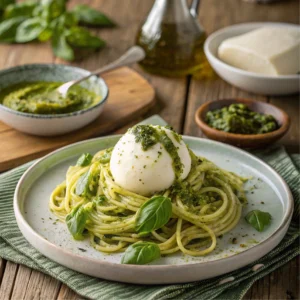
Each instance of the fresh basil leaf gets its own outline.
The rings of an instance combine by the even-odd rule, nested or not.
[[[76,165],[79,166],[88,166],[91,162],[93,158],[93,156],[92,155],[88,153],[85,153],[81,155],[77,161]]]
[[[67,40],[69,44],[73,47],[86,48],[93,48],[97,49],[101,48],[105,46],[105,42],[96,36],[94,36],[87,30],[83,28],[79,27],[71,27],[69,31],[67,36]]]
[[[115,23],[105,15],[99,11],[90,7],[89,6],[84,4],[80,4],[75,6],[72,11],[76,16],[81,24],[95,26],[99,26],[114,27]]]
[[[15,0],[1,0],[0,3],[0,11],[4,10],[8,5],[16,3],[15,2]]]
[[[69,28],[77,25],[78,24],[78,20],[75,15],[69,12],[67,12],[65,13],[59,17],[59,19],[60,25],[66,28],[67,27]]]
[[[67,42],[65,32],[61,30],[56,30],[53,32],[52,41],[52,48],[55,55],[60,58],[70,61],[74,60],[74,52],[73,50]]]
[[[19,43],[23,43],[35,40],[37,39],[47,26],[47,25],[43,20],[38,17],[34,17],[36,18],[31,18],[26,20],[20,24],[17,29],[16,36],[16,41]]]
[[[52,29],[47,26],[40,34],[38,37],[38,40],[42,42],[48,41],[52,36],[53,32]]]
[[[66,12],[57,18],[53,20],[49,23],[49,28],[54,31],[64,32],[67,37],[69,30],[69,28],[77,25],[78,21],[74,15],[68,12]]]
[[[269,225],[271,221],[271,216],[268,212],[264,212],[259,210],[253,210],[248,213],[245,218],[248,223],[254,227],[257,231],[261,232],[263,231],[265,227]]]
[[[4,19],[10,19],[12,18],[21,16],[30,17],[33,15],[33,10],[37,7],[37,3],[35,2],[18,2],[20,3],[11,4],[7,6],[4,12]]]
[[[97,205],[101,205],[108,199],[103,195],[99,196],[97,196],[97,197],[93,199],[93,203]]]
[[[25,17],[16,17],[11,19],[5,20],[4,21],[0,23],[0,42],[6,42],[10,43],[11,42],[15,42],[15,38],[17,29],[20,24],[27,18]]]
[[[75,191],[77,195],[82,196],[83,196],[87,195],[89,191],[89,187],[90,181],[91,180],[89,171],[86,172],[80,176],[77,182]]]
[[[121,262],[123,264],[136,264],[140,265],[149,263],[161,257],[159,246],[157,244],[150,242],[141,242],[143,241],[132,244],[128,247],[122,257]]]
[[[39,5],[38,5],[33,9],[32,14],[32,16],[37,17],[41,17],[43,12],[43,6]]]
[[[86,197],[87,196],[91,197],[96,195],[99,184],[99,173],[97,168],[93,168],[81,175],[77,182],[75,190],[75,193],[80,196]]]
[[[41,2],[41,6],[42,8],[39,12],[42,18],[48,22],[59,17],[60,16],[64,13],[66,12],[66,0],[42,0]]]
[[[155,196],[143,204],[137,214],[135,224],[135,228],[137,232],[141,234],[145,234],[149,233],[154,230],[158,229],[165,225],[169,220],[172,214],[172,206],[170,198],[165,197],[161,196]]]
[[[85,228],[86,222],[88,218],[88,213],[84,208],[83,206],[76,206],[66,217],[66,223],[68,228],[74,239],[79,240],[83,238],[82,234]]]

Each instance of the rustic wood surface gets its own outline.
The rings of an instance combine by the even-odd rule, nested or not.
[[[145,73],[138,67],[134,67],[155,87],[157,98],[157,103],[154,109],[148,112],[145,117],[157,112],[178,131],[182,133],[197,136],[203,136],[194,121],[194,114],[198,106],[205,101],[228,97],[246,97],[269,102],[279,106],[285,110],[291,117],[292,125],[288,133],[280,142],[291,152],[299,152],[299,95],[284,97],[265,97],[252,94],[236,89],[220,79],[205,82],[189,78],[177,79],[171,79],[154,76]],[[134,43],[135,33],[151,7],[153,0],[90,0],[71,0],[69,4],[86,3],[98,8],[114,18],[120,26],[115,29],[94,30],[108,42],[108,47],[99,53],[73,64],[91,70],[114,59]],[[208,34],[220,28],[237,23],[259,21],[274,21],[298,23],[299,4],[298,0],[283,0],[270,5],[259,5],[238,0],[202,0],[200,10],[200,20]],[[0,299],[52,299],[83,299],[66,286],[55,279],[21,265],[16,264],[0,259]],[[299,299],[299,258],[295,258],[287,264],[255,283],[246,295],[244,299]],[[5,68],[20,64],[42,62],[48,62],[65,63],[53,57],[49,45],[30,44],[30,45],[0,45],[0,68]],[[122,133],[131,125],[142,118],[135,118],[125,127],[117,131]]]
[[[63,146],[103,134],[108,133],[123,126],[131,120],[141,116],[153,106],[155,102],[155,93],[153,88],[141,75],[126,66],[103,75],[104,78],[109,88],[109,96],[103,112],[97,119],[87,126],[70,134],[63,135],[56,137],[41,137],[24,134],[0,122],[0,146],[2,151],[0,153],[0,172],[9,169],[43,155]]]

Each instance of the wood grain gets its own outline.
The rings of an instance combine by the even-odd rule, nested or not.
[[[13,290],[11,298],[14,299],[24,299],[27,290],[28,284],[30,280],[32,271],[33,270],[25,266],[20,265],[17,272],[15,281],[14,286],[22,286],[22,288],[16,289]]]
[[[299,95],[292,95],[294,96],[276,97],[269,97],[268,102],[277,106],[284,110],[289,116],[291,120],[291,125],[288,133],[280,140],[280,144],[283,144],[289,152],[294,153],[299,153],[300,151],[299,147],[300,143],[299,144],[300,134],[300,121],[299,123],[300,106]]]
[[[75,132],[69,134],[56,137],[40,137],[24,134],[6,126],[0,126],[0,144],[1,148],[0,157],[0,171],[6,170],[43,155],[58,148],[71,143],[109,132],[123,125],[142,114],[154,104],[154,90],[148,82],[137,73],[126,67],[108,73],[103,76],[107,83],[110,89],[110,94],[102,114],[93,122],[87,126]]]
[[[1,284],[3,276],[5,270],[6,262],[4,259],[0,258],[0,286],[1,288]]]
[[[86,299],[77,294],[65,285],[62,285],[61,290],[60,288],[59,294],[57,298],[57,300],[65,300],[69,299],[76,300],[81,300]]]
[[[34,270],[32,270],[25,294],[23,298],[14,298],[17,299],[45,299],[49,298],[49,294],[53,299],[57,298],[61,284],[55,279],[49,276]]]
[[[8,261],[6,264],[5,271],[2,280],[0,288],[0,299],[2,300],[6,300],[10,299],[12,294],[16,276],[17,272],[19,266],[16,264]]]

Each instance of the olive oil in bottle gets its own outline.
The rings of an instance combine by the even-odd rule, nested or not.
[[[208,65],[204,54],[203,47],[206,35],[195,17],[190,11],[185,0],[156,0],[152,9],[149,15],[139,31],[135,42],[144,49],[146,53],[146,58],[139,64],[148,72],[164,76],[176,77],[185,76],[189,74],[195,74],[204,73]]]

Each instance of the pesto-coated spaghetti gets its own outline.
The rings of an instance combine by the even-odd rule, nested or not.
[[[202,256],[214,251],[217,242],[216,237],[223,235],[234,228],[241,218],[242,204],[246,201],[243,188],[244,179],[233,173],[221,169],[211,162],[204,158],[195,156],[189,149],[191,160],[191,170],[185,180],[177,180],[167,189],[148,196],[143,196],[127,190],[116,184],[110,169],[110,160],[112,149],[107,149],[99,152],[93,156],[86,154],[80,158],[76,166],[71,166],[67,172],[65,181],[58,185],[51,195],[50,204],[50,209],[61,221],[66,222],[71,233],[75,239],[81,239],[88,235],[94,248],[100,251],[109,253],[122,252],[129,248],[130,255],[142,247],[146,258],[142,261],[133,262],[129,259],[127,263],[146,263],[156,258],[159,253],[163,255],[171,254],[179,251],[192,256]],[[125,258],[122,263],[126,263]]]

